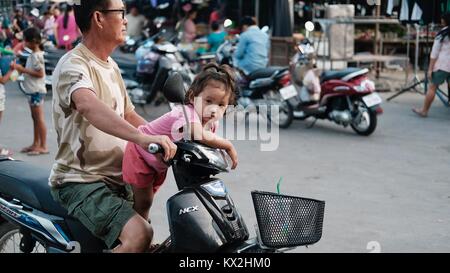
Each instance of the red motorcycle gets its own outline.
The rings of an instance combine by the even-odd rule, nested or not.
[[[365,68],[350,68],[334,71],[324,71],[316,80],[319,92],[314,93],[304,81],[304,77],[309,71],[315,67],[315,50],[307,39],[297,46],[298,51],[292,60],[291,65],[291,70],[293,81],[297,90],[298,94],[294,108],[294,118],[299,119],[305,119],[312,116],[315,120],[312,127],[317,119],[327,119],[345,127],[349,125],[357,133],[361,135],[367,136],[371,134],[375,131],[377,124],[377,115],[383,112],[381,107],[382,99],[375,91],[375,85],[367,76],[369,70]]]

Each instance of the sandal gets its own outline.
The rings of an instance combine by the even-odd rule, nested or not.
[[[34,150],[36,148],[32,146],[29,146],[24,148],[19,152],[23,153],[27,153]]]
[[[0,156],[4,156],[9,157],[7,156],[12,156],[13,154],[11,151],[5,148],[0,148]]]
[[[37,150],[34,150],[30,151],[26,154],[30,156],[35,156],[40,155],[49,154],[49,151],[41,151]]]
[[[421,117],[425,118],[428,116],[422,112],[423,111],[418,110],[415,108],[412,109],[413,112]]]

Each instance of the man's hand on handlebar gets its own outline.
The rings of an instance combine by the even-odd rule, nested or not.
[[[145,135],[143,134],[139,143],[138,144],[146,150],[148,150],[149,144],[153,143],[158,144],[163,148],[164,152],[164,161],[168,161],[174,157],[176,153],[177,149],[177,146],[171,141],[169,137],[163,135],[161,136],[157,136]]]

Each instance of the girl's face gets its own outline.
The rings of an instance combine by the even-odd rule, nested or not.
[[[227,92],[223,83],[216,81],[210,81],[203,90],[195,99],[191,99],[191,102],[194,106],[197,114],[201,117],[202,123],[204,125],[207,123],[216,121],[222,118],[224,114],[229,103],[230,96],[229,92]]]

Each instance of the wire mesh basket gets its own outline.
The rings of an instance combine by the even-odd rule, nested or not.
[[[317,200],[299,197],[290,196],[267,192],[253,191],[252,196],[262,243],[268,247],[277,248],[292,247],[313,244],[321,240],[322,232],[325,202]]]

